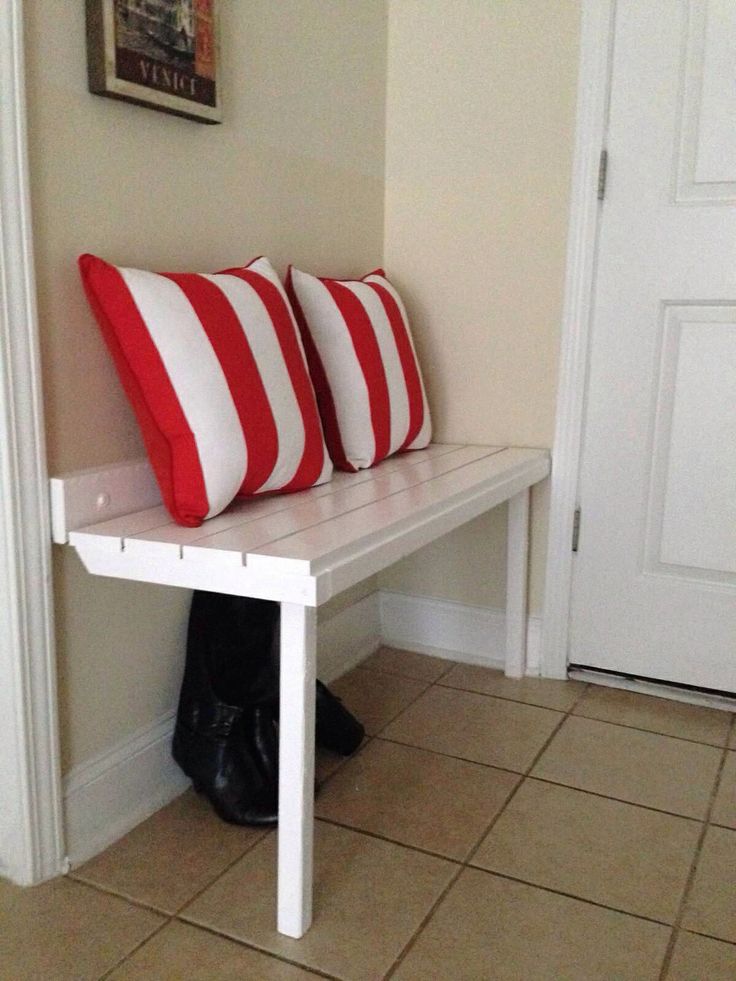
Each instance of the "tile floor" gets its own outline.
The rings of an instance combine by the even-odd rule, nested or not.
[[[0,978],[4,981],[84,979],[169,979],[285,981],[322,977],[361,981],[455,981],[481,979],[580,981],[734,981],[736,977],[736,731],[730,714],[584,684],[537,680],[509,681],[497,672],[384,648],[333,686],[365,723],[369,738],[348,762],[321,753],[318,770],[324,783],[316,805],[316,919],[303,941],[288,940],[274,932],[275,834],[225,825],[190,791],[67,878],[25,891],[0,882]]]

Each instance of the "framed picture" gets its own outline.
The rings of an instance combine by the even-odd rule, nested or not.
[[[120,99],[206,123],[221,122],[221,109],[218,79],[218,33],[217,0],[86,0],[88,73],[89,89],[94,93]]]

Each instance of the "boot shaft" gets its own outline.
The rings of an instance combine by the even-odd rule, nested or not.
[[[192,598],[188,628],[185,668],[180,694],[179,713],[191,725],[195,717],[204,726],[226,721],[227,710],[250,709],[257,705],[276,702],[278,692],[277,672],[279,611],[278,603],[196,590]]]

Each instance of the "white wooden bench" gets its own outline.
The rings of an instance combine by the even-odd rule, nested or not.
[[[509,501],[506,674],[518,678],[525,672],[529,488],[549,474],[548,452],[521,448],[432,444],[428,449],[390,458],[376,468],[354,474],[336,473],[331,483],[295,494],[236,501],[227,511],[193,530],[173,524],[164,508],[147,462],[141,461],[65,475],[51,480],[53,540],[72,545],[91,574],[275,600],[281,603],[280,762],[278,858],[278,931],[298,939],[311,924],[314,761],[314,702],[316,659],[316,608],[340,592],[504,501]]]

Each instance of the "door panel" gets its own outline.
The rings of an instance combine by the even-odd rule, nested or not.
[[[649,510],[653,515],[662,514],[660,560],[663,564],[726,573],[733,582],[736,562],[736,442],[733,438],[733,418],[736,405],[736,307],[670,307],[665,322],[667,355],[663,363],[672,380],[670,390],[662,405],[662,440],[654,443],[654,466],[662,468],[661,497],[654,496]]]
[[[570,661],[623,673],[736,692],[736,89],[732,53],[736,45],[736,4],[729,0],[619,0],[616,13],[608,138],[609,182],[602,208],[580,487],[582,520],[574,573]]]
[[[687,6],[687,21],[682,72],[677,201],[705,201],[736,200],[736,96],[733,85],[733,42],[736,35],[736,5],[723,0],[690,0]]]

